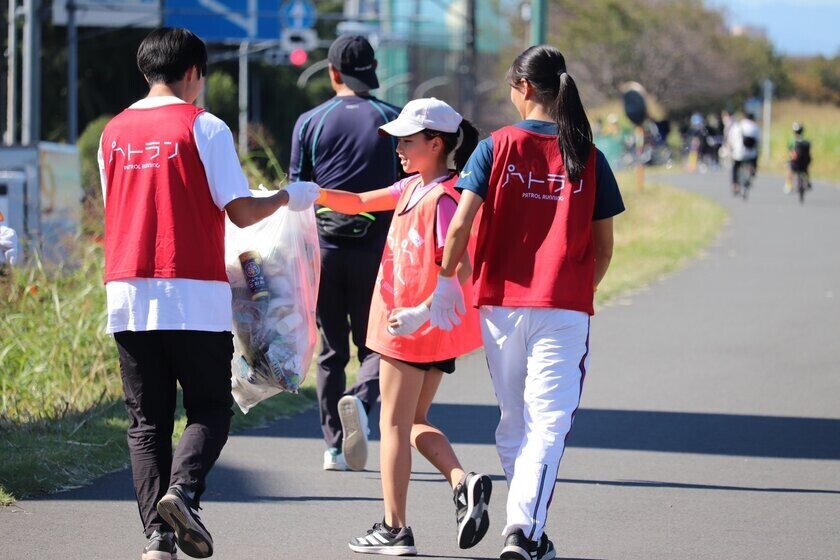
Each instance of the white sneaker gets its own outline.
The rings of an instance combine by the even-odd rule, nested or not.
[[[324,453],[323,470],[330,471],[346,471],[348,468],[343,455],[337,448],[328,448]]]
[[[348,395],[341,398],[338,403],[338,412],[342,427],[343,440],[342,452],[348,468],[355,471],[364,470],[366,464],[368,452],[367,448],[368,420],[363,404],[356,396]]]

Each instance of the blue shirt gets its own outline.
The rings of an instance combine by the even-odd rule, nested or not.
[[[388,187],[398,180],[401,172],[395,151],[398,140],[389,136],[380,136],[377,131],[380,126],[396,118],[400,112],[400,108],[370,96],[336,96],[300,116],[293,130],[289,175],[292,180],[307,180],[316,182],[323,188],[362,192]],[[363,238],[328,237],[321,236],[322,247],[329,248],[346,247],[369,248],[380,252],[386,240],[392,212],[377,212],[375,220]]]
[[[596,196],[593,220],[598,220],[612,217],[624,211],[625,207],[614,175],[603,153],[596,149],[595,169],[596,185]],[[472,191],[484,200],[487,195],[493,160],[493,146],[492,137],[488,137],[480,142],[468,161],[461,173],[455,188]],[[558,128],[555,123],[533,120],[524,120],[514,126],[536,133],[557,135]]]

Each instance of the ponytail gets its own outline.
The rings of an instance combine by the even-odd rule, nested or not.
[[[574,81],[567,72],[562,71],[559,76],[559,86],[554,108],[554,112],[558,128],[558,144],[562,154],[567,174],[571,180],[576,181],[580,179],[589,156],[593,140],[591,127]]]
[[[459,127],[461,142],[455,150],[453,157],[456,173],[463,170],[470,156],[475,149],[478,143],[479,133],[475,126],[466,119],[463,119]]]
[[[553,47],[544,45],[530,47],[521,53],[513,62],[507,73],[506,79],[512,87],[516,88],[522,80],[527,80],[533,87],[536,94],[535,100],[545,108],[554,118],[558,126],[558,145],[562,154],[567,174],[571,180],[578,180],[582,174],[592,148],[592,131],[575,82],[567,72],[565,60],[561,52]]]

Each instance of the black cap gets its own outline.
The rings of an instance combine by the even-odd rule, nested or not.
[[[345,84],[353,91],[366,91],[378,88],[379,84],[375,71],[376,63],[373,48],[363,36],[343,35],[337,38],[329,48],[328,57],[328,62],[339,71]]]

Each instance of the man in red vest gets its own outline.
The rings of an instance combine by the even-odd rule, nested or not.
[[[231,415],[232,310],[224,260],[225,213],[239,228],[254,224],[285,205],[295,212],[310,209],[319,192],[315,183],[294,183],[270,197],[253,198],[236,153],[231,132],[221,120],[193,104],[204,86],[208,55],[203,41],[185,28],[160,28],[150,33],[138,47],[137,64],[150,86],[149,94],[116,116],[104,129],[98,154],[105,206],[105,280],[108,310],[107,332],[114,334],[118,349],[126,407],[130,420],[128,439],[137,502],[148,542],[142,560],[175,560],[177,546],[188,555],[202,559],[213,554],[213,540],[197,514],[206,478],[227,440]],[[182,388],[188,424],[174,453],[171,446],[176,400],[176,381]]]

